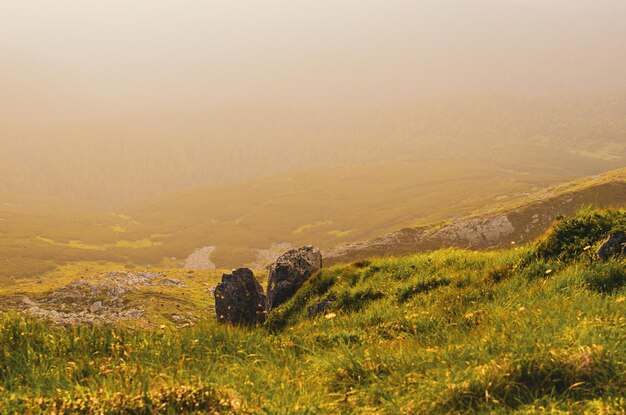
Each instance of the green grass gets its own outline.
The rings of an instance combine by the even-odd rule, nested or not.
[[[434,413],[564,413],[624,414],[626,408],[626,262],[622,257],[606,262],[591,261],[585,252],[568,255],[558,250],[547,256],[538,255],[549,242],[568,250],[578,248],[567,241],[577,235],[573,223],[584,225],[606,221],[611,227],[591,227],[598,242],[626,217],[625,210],[588,213],[563,221],[541,241],[524,249],[494,252],[442,251],[399,258],[376,259],[326,268],[305,284],[293,299],[271,313],[265,326],[250,329],[218,325],[209,318],[187,329],[141,330],[108,326],[55,326],[12,313],[0,315],[0,413],[189,413],[384,413],[393,414]],[[307,318],[306,307],[322,300],[334,300],[333,307],[314,319]]]

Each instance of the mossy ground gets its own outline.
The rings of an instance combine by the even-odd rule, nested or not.
[[[251,329],[218,325],[207,318],[192,327],[178,330],[170,326],[155,330],[105,326],[55,326],[12,313],[0,316],[0,413],[212,413],[401,413],[578,413],[623,414],[626,409],[626,260],[593,261],[582,246],[582,253],[570,256],[548,250],[548,245],[571,240],[569,220],[608,221],[610,226],[595,231],[595,242],[621,223],[626,211],[583,215],[563,222],[542,241],[530,247],[494,252],[446,250],[398,258],[374,259],[325,269],[309,281],[292,300],[273,312],[265,326]],[[334,307],[312,320],[306,316],[306,306],[328,299],[334,301]]]

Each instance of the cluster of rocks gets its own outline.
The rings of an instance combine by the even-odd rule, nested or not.
[[[49,320],[56,324],[67,325],[81,323],[85,324],[98,323],[110,324],[119,321],[137,319],[143,317],[143,311],[136,308],[119,309],[111,308],[104,310],[100,301],[94,303],[87,309],[74,309],[62,310],[50,308],[24,297],[24,303],[26,307],[25,312],[35,317]]]
[[[267,295],[249,268],[241,268],[222,276],[222,282],[217,285],[214,291],[216,315],[219,322],[243,325],[253,325],[263,323],[269,311],[283,303],[293,296],[311,276],[322,268],[322,256],[320,250],[311,246],[289,250],[278,258],[269,268],[269,277]]]
[[[96,281],[90,281],[81,278],[50,292],[41,298],[34,299],[23,296],[20,308],[30,315],[48,319],[58,324],[95,323],[111,323],[124,320],[130,320],[143,317],[143,311],[139,308],[130,306],[124,298],[125,294],[144,286],[167,286],[180,287],[185,285],[180,280],[163,278],[164,274],[157,272],[137,272],[116,271],[98,275]]]

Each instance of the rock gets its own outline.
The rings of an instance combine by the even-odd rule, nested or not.
[[[289,250],[277,259],[275,263],[270,266],[267,296],[267,307],[268,311],[278,306],[286,301],[293,296],[310,277],[322,267],[322,256],[320,250],[311,246],[307,246],[301,248]]]
[[[161,286],[180,287],[185,287],[186,285],[185,283],[180,280],[176,279],[166,278],[157,283]]]
[[[608,260],[612,257],[618,255],[623,255],[626,250],[626,232],[619,231],[614,233],[609,236],[606,240],[599,248],[596,253],[599,259],[604,260]]]
[[[236,270],[231,274],[223,274],[221,283],[216,286],[214,292],[216,314],[218,322],[246,325],[252,325],[264,322],[266,316],[265,309],[266,297],[261,286],[255,278],[252,271],[247,268],[241,268]]]
[[[102,309],[102,303],[101,301],[97,301],[92,304],[89,309],[91,313],[96,313]]]
[[[187,316],[181,315],[171,315],[171,319],[175,324],[185,326],[185,327],[193,325],[193,322],[191,318]]]
[[[446,226],[437,231],[432,235],[441,240],[446,244],[459,244],[479,247],[485,244],[493,244],[506,239],[515,232],[515,228],[509,219],[506,215],[498,215],[491,217],[481,217],[473,218]]]
[[[325,313],[334,303],[334,302],[326,300],[317,303],[307,308],[308,317],[312,319],[313,318],[320,314]]]

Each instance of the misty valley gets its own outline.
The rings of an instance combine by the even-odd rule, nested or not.
[[[626,3],[618,0],[491,0],[407,1],[349,0],[338,2],[266,0],[123,1],[8,0],[0,10],[0,415],[305,414],[579,414],[622,415],[626,413],[626,30]]]

